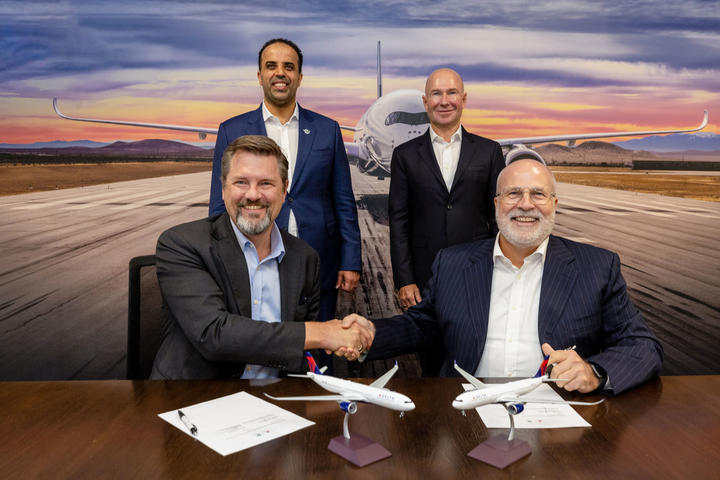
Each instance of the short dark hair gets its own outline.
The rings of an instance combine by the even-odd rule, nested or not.
[[[222,183],[224,184],[229,173],[232,160],[238,152],[246,152],[261,156],[274,156],[277,160],[277,165],[283,185],[283,190],[288,178],[288,161],[278,144],[268,137],[259,135],[246,135],[238,138],[228,145],[222,156],[221,165],[221,173]]]
[[[282,38],[273,38],[275,39],[268,40],[261,48],[258,54],[258,67],[259,71],[262,70],[261,59],[263,51],[269,46],[276,43],[282,43],[287,45],[293,49],[296,53],[298,57],[298,72],[302,74],[303,56],[302,52],[300,49],[295,43],[288,39]]]

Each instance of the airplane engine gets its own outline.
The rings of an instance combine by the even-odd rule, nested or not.
[[[524,405],[519,403],[517,404],[511,404],[505,405],[505,407],[507,411],[510,415],[515,415],[521,413],[524,409]]]
[[[527,159],[532,159],[538,161],[544,165],[546,165],[546,163],[540,154],[534,150],[522,144],[513,144],[509,150],[505,154],[505,164],[508,165],[516,160]]]
[[[344,402],[339,402],[339,405],[342,410],[350,414],[353,414],[357,412],[357,404],[354,402],[348,402],[342,401]]]

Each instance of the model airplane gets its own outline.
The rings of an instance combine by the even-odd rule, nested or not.
[[[384,388],[387,383],[398,370],[397,363],[387,372],[369,385],[359,383],[323,374],[324,369],[318,369],[312,356],[306,353],[311,370],[303,375],[289,374],[289,376],[309,378],[326,390],[336,393],[333,395],[303,396],[285,397],[274,397],[265,393],[266,397],[276,400],[321,401],[336,401],[342,410],[350,414],[357,413],[357,402],[374,404],[386,408],[402,412],[401,416],[407,411],[415,410],[415,406],[411,399],[404,395]]]
[[[345,143],[348,156],[362,172],[382,178],[390,175],[390,169],[392,153],[395,147],[424,133],[430,125],[422,100],[423,92],[416,90],[398,90],[383,96],[382,91],[380,42],[377,43],[377,91],[378,97],[362,116],[355,127],[343,126],[340,128],[354,132],[354,141]],[[696,128],[665,130],[591,133],[497,139],[498,143],[503,147],[506,163],[525,158],[530,158],[545,163],[540,154],[531,148],[534,145],[551,142],[567,142],[567,146],[574,146],[577,140],[693,132],[701,130],[708,124],[708,111],[705,109],[703,122]],[[53,108],[58,116],[69,120],[181,131],[198,133],[200,140],[205,139],[208,134],[217,134],[217,129],[189,126],[71,117],[60,112],[57,102],[57,98],[53,98]]]
[[[474,388],[458,395],[451,405],[455,408],[463,411],[490,404],[502,404],[506,409],[509,415],[514,415],[523,411],[526,403],[560,404],[577,405],[596,405],[603,402],[604,398],[596,402],[560,401],[534,399],[523,396],[535,389],[543,383],[560,381],[564,379],[550,379],[545,370],[547,358],[541,366],[536,376],[532,378],[524,379],[501,384],[485,384],[455,364],[454,368],[467,380],[471,383]]]

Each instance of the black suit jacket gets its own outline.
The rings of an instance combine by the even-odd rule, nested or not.
[[[157,273],[163,300],[163,339],[154,363],[151,378],[198,379],[238,377],[243,374],[246,363],[259,364],[297,372],[305,370],[304,355],[305,328],[303,322],[315,320],[319,306],[319,259],[317,253],[303,241],[281,230],[286,253],[279,265],[281,300],[281,322],[269,323],[252,319],[249,277],[244,255],[231,226],[228,213],[172,227],[160,236],[157,245]]]
[[[602,366],[608,373],[615,394],[619,393],[646,380],[658,372],[662,364],[662,347],[648,328],[628,296],[625,282],[621,274],[619,255],[607,250],[550,235],[543,272],[538,317],[538,349],[545,341],[558,350],[575,344],[579,355]],[[376,334],[368,359],[386,358],[425,348],[436,348],[443,352],[444,359],[440,376],[454,376],[453,362],[470,372],[476,371],[483,354],[487,333],[492,281],[494,238],[453,247],[440,251],[433,265],[433,275],[428,284],[422,302],[396,317],[376,321]]]
[[[495,194],[497,176],[505,165],[500,145],[494,141],[469,133],[463,127],[460,156],[452,187],[448,191],[433,151],[429,130],[424,134],[397,147],[393,152],[388,206],[393,277],[396,289],[415,283],[422,290],[430,276],[433,259],[441,248],[494,236],[497,232],[493,199]]]

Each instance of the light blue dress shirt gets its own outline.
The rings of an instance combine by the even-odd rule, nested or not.
[[[271,250],[269,255],[260,261],[255,246],[238,228],[235,223],[229,220],[244,254],[249,276],[251,291],[251,314],[253,320],[269,322],[281,322],[281,305],[279,271],[279,265],[285,254],[284,246],[279,229],[273,221],[271,229]],[[246,364],[245,370],[241,378],[245,379],[262,378],[278,378],[280,369],[252,364]]]

